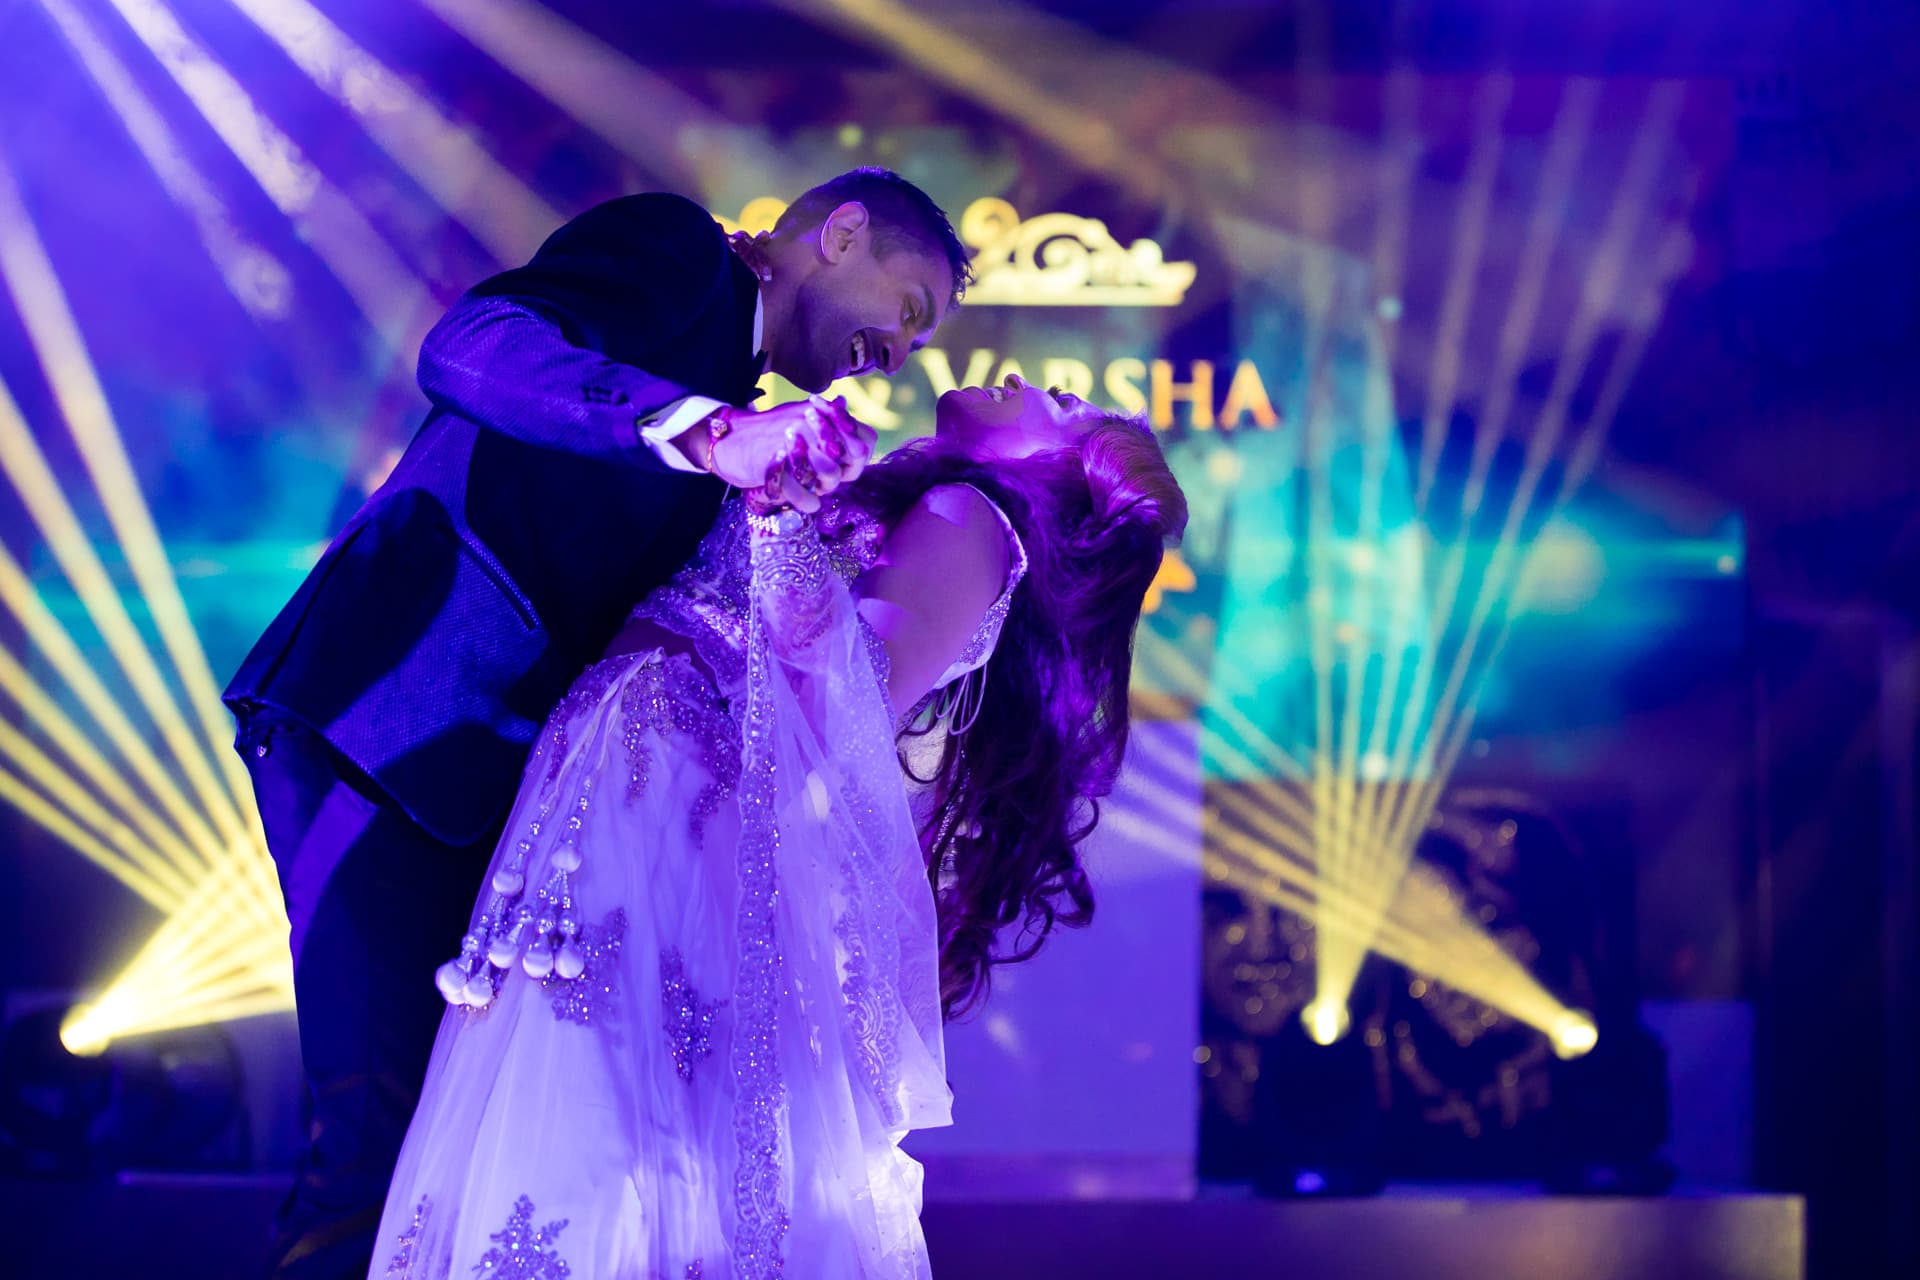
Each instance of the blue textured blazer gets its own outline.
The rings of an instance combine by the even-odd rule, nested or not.
[[[462,846],[494,833],[516,792],[533,737],[574,678],[602,652],[635,604],[688,560],[718,509],[724,487],[712,477],[672,471],[638,437],[636,419],[690,393],[742,405],[753,399],[760,366],[751,344],[758,285],[706,210],[676,195],[619,197],[582,214],[551,236],[528,265],[490,278],[465,295],[425,338],[418,375],[433,409],[389,478],[348,522],[242,664],[223,696],[237,712],[252,704],[278,708],[314,728],[430,834]]]

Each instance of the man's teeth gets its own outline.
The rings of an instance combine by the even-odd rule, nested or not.
[[[864,335],[856,335],[851,347],[851,359],[850,372],[857,372],[865,366],[867,359],[867,347]]]

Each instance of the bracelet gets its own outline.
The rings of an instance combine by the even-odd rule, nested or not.
[[[732,432],[731,414],[726,406],[716,408],[706,419],[707,435],[707,444],[706,455],[703,466],[710,475],[713,470],[713,457],[716,444]]]

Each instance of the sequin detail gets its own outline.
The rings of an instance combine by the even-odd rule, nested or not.
[[[583,1026],[607,1025],[617,1022],[618,1001],[615,981],[619,971],[618,959],[627,924],[625,909],[615,908],[599,926],[583,926],[573,941],[584,958],[584,967],[576,979],[567,979],[551,973],[540,979],[542,990],[551,996],[551,1007],[556,1019],[573,1022]]]
[[[423,1195],[415,1207],[410,1225],[398,1237],[398,1247],[384,1274],[390,1280],[412,1280],[415,1263],[415,1253],[425,1221],[432,1207],[429,1197]]]
[[[473,1272],[483,1280],[564,1280],[572,1273],[554,1246],[558,1236],[568,1223],[568,1219],[558,1219],[536,1228],[532,1222],[533,1202],[522,1194],[516,1201],[513,1212],[502,1231],[489,1234],[494,1244],[481,1258]]]
[[[991,656],[1018,586],[1028,570],[1028,558],[1023,544],[1010,520],[990,496],[973,486],[969,486],[989,503],[1001,523],[1009,545],[1010,563],[1006,582],[1000,594],[989,607],[962,650],[960,658],[945,671],[936,683],[937,687],[947,685],[980,667]]]
[[[696,1064],[712,1053],[711,1034],[717,1013],[726,1006],[727,1001],[702,1002],[697,990],[687,981],[683,956],[677,947],[662,951],[660,968],[665,1032],[677,1075],[685,1082],[691,1082]]]

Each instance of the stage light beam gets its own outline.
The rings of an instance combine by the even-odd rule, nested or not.
[[[327,265],[388,351],[410,349],[424,327],[427,290],[407,264],[369,224],[359,210],[312,165],[300,147],[259,108],[234,76],[190,37],[169,9],[157,0],[108,0],[262,190]]]
[[[516,265],[530,258],[545,237],[565,219],[489,154],[472,132],[447,119],[430,101],[355,42],[307,0],[229,0],[288,54],[310,79],[356,117],[376,143],[502,263]]]
[[[257,319],[274,320],[288,315],[294,286],[289,271],[275,256],[242,235],[223,201],[195,166],[152,102],[141,92],[130,72],[68,0],[42,0],[42,5],[75,52],[169,196],[190,215],[203,246],[237,302]]]

